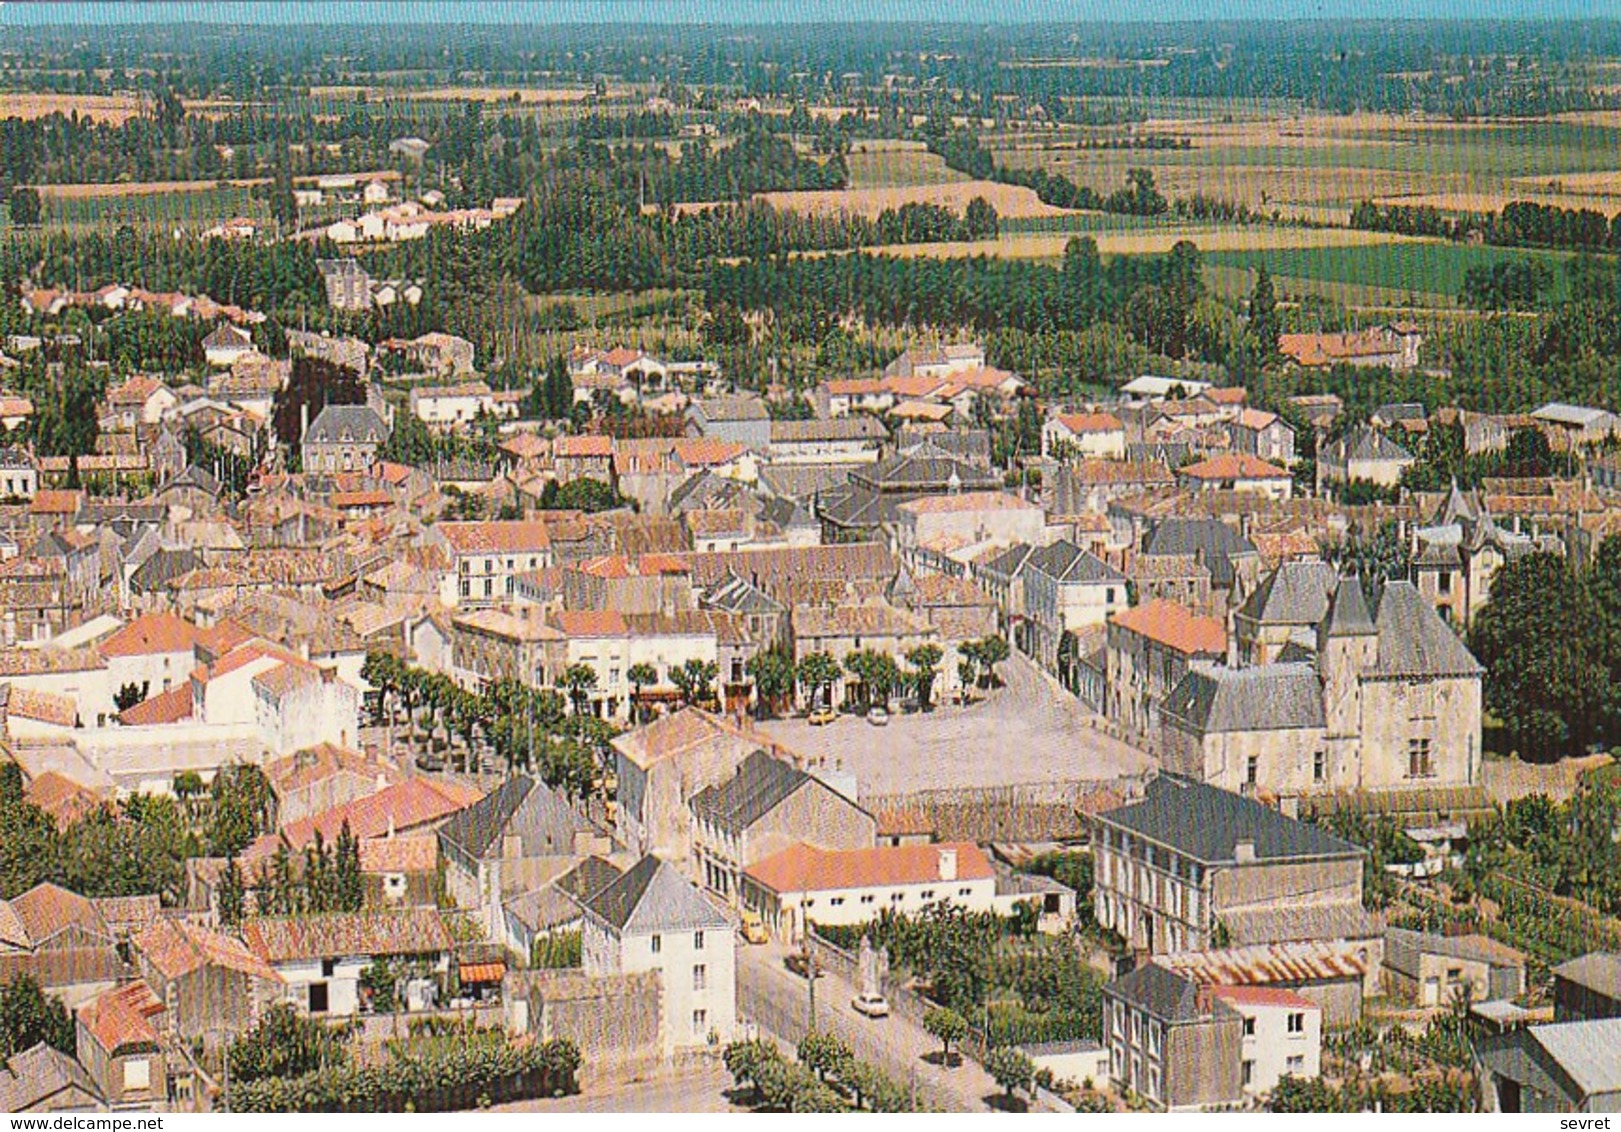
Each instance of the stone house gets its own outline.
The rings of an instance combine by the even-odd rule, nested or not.
[[[1473,1050],[1478,1068],[1483,1112],[1610,1113],[1621,1111],[1621,1019],[1607,1019],[1528,1026],[1478,1040]]]
[[[1403,471],[1417,460],[1412,452],[1370,425],[1362,425],[1352,429],[1338,439],[1319,446],[1318,473],[1320,482],[1341,484],[1358,481],[1388,488],[1397,486]]]
[[[1386,930],[1384,954],[1385,984],[1392,997],[1423,1007],[1450,1007],[1460,995],[1466,995],[1471,1003],[1515,998],[1526,989],[1525,955],[1484,935],[1448,936],[1391,928]]]
[[[1149,962],[1103,987],[1103,1017],[1111,1080],[1120,1091],[1131,1090],[1156,1111],[1207,1111],[1239,1108],[1242,1101],[1243,1016],[1223,1000],[1203,991],[1193,982]]]
[[[1125,426],[1119,418],[1108,412],[1088,412],[1071,414],[1059,413],[1045,422],[1041,431],[1042,455],[1049,458],[1069,458],[1122,460],[1125,456],[1126,437]]]
[[[1295,454],[1295,433],[1293,428],[1277,414],[1255,409],[1243,409],[1227,426],[1233,450],[1238,453],[1257,457],[1262,460],[1286,467],[1294,462]]]
[[[276,972],[282,982],[282,1000],[309,1014],[324,1017],[350,1017],[359,1013],[362,1001],[361,976],[377,960],[405,959],[443,973],[455,943],[436,908],[392,911],[347,912],[272,918],[249,918],[241,931],[248,949]]]
[[[302,467],[306,473],[316,472],[329,473],[366,471],[375,463],[378,451],[390,436],[390,428],[376,410],[367,405],[326,405],[304,431],[301,441]]]
[[[1143,799],[1089,818],[1095,865],[1094,907],[1098,923],[1119,932],[1131,946],[1155,954],[1209,949],[1221,936],[1243,945],[1322,937],[1325,928],[1340,936],[1365,930],[1362,896],[1364,850],[1311,825],[1292,819],[1250,799],[1189,780],[1163,775],[1148,782]]]
[[[1241,665],[1263,665],[1277,660],[1291,644],[1315,650],[1317,628],[1327,614],[1330,598],[1339,582],[1338,571],[1330,564],[1316,560],[1291,560],[1283,563],[1267,576],[1232,614],[1236,660]]]
[[[133,981],[107,991],[79,1007],[75,1013],[77,1058],[111,1108],[151,1108],[167,1104],[169,1096],[168,1062],[164,1051],[165,1007],[144,981]]]
[[[1156,599],[1112,615],[1108,623],[1106,642],[1106,715],[1128,732],[1158,742],[1160,704],[1186,674],[1191,663],[1219,661],[1226,655],[1226,631],[1220,619],[1199,616],[1187,607]]]
[[[757,452],[769,452],[772,441],[772,421],[764,400],[754,396],[723,396],[693,402],[687,412],[687,435],[736,442]]]
[[[763,736],[756,736],[698,708],[689,707],[617,736],[609,742],[615,753],[615,773],[619,785],[616,835],[624,847],[641,854],[654,852],[675,861],[690,857],[693,846],[692,816],[688,804],[691,797],[706,787],[727,781],[751,753],[772,746]]]
[[[251,1029],[269,1006],[281,998],[282,981],[275,971],[238,940],[182,918],[160,917],[132,940],[132,956],[139,976],[165,1006],[168,1028],[176,1037],[211,1049]]]
[[[613,851],[609,836],[582,816],[553,789],[526,775],[519,775],[503,783],[498,789],[452,816],[437,830],[446,890],[459,907],[478,911],[490,936],[498,938],[502,930],[502,897],[508,893],[525,891],[573,867],[581,857]]]
[[[0,1061],[0,1112],[11,1114],[93,1112],[106,1111],[106,1102],[96,1083],[73,1057],[42,1042]]]
[[[1556,1022],[1581,1021],[1604,1018],[1621,1018],[1621,953],[1595,951],[1570,960],[1552,970]]]
[[[706,887],[734,907],[738,907],[740,875],[753,864],[801,842],[831,850],[871,848],[876,842],[876,819],[853,801],[789,763],[758,750],[748,756],[729,780],[702,789],[688,800],[692,815],[694,870]]]
[[[662,990],[661,1046],[666,1053],[730,1041],[736,1027],[736,935],[733,923],[669,863],[649,854],[619,878],[585,900],[582,933],[582,969],[588,977],[614,977],[652,971],[659,973]]]
[[[1025,562],[1023,573],[1025,640],[1015,642],[1049,671],[1058,673],[1063,680],[1071,658],[1065,658],[1064,638],[1086,627],[1105,624],[1110,615],[1129,604],[1127,579],[1119,570],[1071,543],[1062,540],[1034,550]]]
[[[23,448],[14,446],[0,449],[0,498],[11,500],[31,500],[39,491],[39,467],[31,453]]]
[[[833,705],[841,703],[851,694],[856,682],[842,667],[846,658],[853,653],[870,650],[889,656],[903,666],[907,652],[924,643],[939,644],[939,631],[911,614],[885,604],[872,605],[796,606],[790,615],[795,666],[810,654],[827,654],[840,665],[840,674],[829,691]],[[943,665],[940,683],[943,691],[953,670]]]

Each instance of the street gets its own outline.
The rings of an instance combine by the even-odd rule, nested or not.
[[[857,1058],[875,1064],[904,1086],[915,1087],[919,1098],[940,1111],[987,1112],[985,1100],[1000,1089],[977,1063],[965,1058],[959,1066],[948,1070],[923,1060],[924,1055],[939,1049],[939,1043],[914,1022],[894,1014],[882,1019],[870,1019],[856,1013],[850,1004],[856,989],[829,970],[816,983],[817,1028],[843,1038]],[[774,1038],[789,1053],[806,1031],[808,1019],[807,981],[787,970],[783,962],[787,950],[782,944],[742,947],[738,954],[737,983],[739,1016],[753,1022],[762,1036]]]
[[[586,1087],[579,1095],[555,1099],[537,1099],[495,1106],[489,1111],[504,1112],[614,1113],[723,1113],[748,1111],[728,1103],[725,1093],[734,1083],[723,1066],[716,1065],[695,1071],[670,1072],[651,1079]]]

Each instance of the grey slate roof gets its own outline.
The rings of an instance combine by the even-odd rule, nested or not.
[[[1275,663],[1242,668],[1202,665],[1191,668],[1171,691],[1162,705],[1162,715],[1199,734],[1322,728],[1325,724],[1321,682],[1313,665],[1306,663]]]
[[[1317,625],[1328,612],[1329,598],[1337,583],[1337,570],[1327,562],[1290,560],[1281,564],[1257,588],[1242,605],[1240,614],[1263,624]]]
[[[693,796],[689,803],[696,816],[734,835],[741,833],[798,790],[811,776],[786,762],[772,757],[763,751],[755,751],[746,758],[731,778],[720,784],[708,786]]]
[[[1124,583],[1128,580],[1121,572],[1101,559],[1065,540],[1060,540],[1031,552],[1025,564],[1025,570],[1039,570],[1060,582],[1083,584],[1088,583]]]
[[[1251,799],[1201,783],[1165,774],[1149,781],[1143,800],[1096,815],[1098,821],[1133,832],[1206,864],[1236,864],[1235,845],[1242,840],[1253,841],[1256,862],[1284,861],[1288,859],[1361,856],[1365,851],[1317,826],[1289,818]]]
[[[1144,539],[1142,553],[1149,556],[1172,555],[1194,555],[1211,573],[1212,584],[1221,589],[1232,588],[1235,576],[1234,562],[1239,558],[1259,557],[1258,549],[1249,540],[1231,527],[1217,519],[1166,518],[1157,523]]]
[[[925,443],[912,450],[892,456],[876,464],[864,465],[849,473],[851,482],[885,492],[912,491],[920,492],[941,491],[954,483],[963,491],[1000,489],[1003,485],[1002,477],[992,469],[969,462],[931,443]]]
[[[1389,927],[1385,933],[1385,966],[1417,979],[1420,974],[1420,956],[1435,955],[1483,963],[1489,966],[1501,967],[1509,965],[1507,957],[1495,947],[1482,946],[1477,938],[1465,937],[1453,937]]]
[[[1354,430],[1330,446],[1337,461],[1343,463],[1351,460],[1377,462],[1410,461],[1415,457],[1408,450],[1372,427],[1364,425]]]
[[[130,577],[130,587],[137,592],[152,593],[162,589],[170,581],[204,565],[203,558],[189,548],[156,550]]]
[[[774,615],[786,612],[786,607],[733,571],[729,571],[728,576],[705,594],[701,603],[706,608],[739,615],[755,614],[760,615]]]
[[[584,906],[623,936],[706,929],[729,930],[731,925],[724,915],[669,863],[649,854],[619,878],[584,900]],[[722,946],[732,946],[732,940],[719,941]]]
[[[864,414],[828,419],[792,420],[773,420],[769,429],[772,443],[791,443],[815,441],[881,440],[887,438],[888,434],[882,423],[875,417]]]
[[[740,496],[745,494],[747,489],[738,481],[717,476],[707,470],[700,470],[670,493],[668,509],[671,514],[679,514],[687,510],[708,507],[729,506]]]
[[[483,859],[508,833],[522,837],[524,854],[535,856],[566,855],[573,852],[574,833],[590,830],[591,826],[551,789],[526,775],[519,775],[507,781],[489,795],[454,814],[439,830],[442,839],[475,859]]]
[[[1108,984],[1107,991],[1161,1020],[1169,1022],[1191,1022],[1207,1016],[1211,1012],[1201,1008],[1197,984],[1191,980],[1149,962]]]
[[[1458,636],[1443,620],[1410,582],[1394,581],[1385,584],[1380,594],[1374,619],[1378,635],[1377,660],[1371,674],[1382,676],[1477,676],[1484,670]]]
[[[1325,631],[1328,637],[1364,635],[1375,632],[1374,622],[1368,610],[1365,593],[1359,579],[1347,576],[1339,581],[1330,604]]]
[[[1555,976],[1608,997],[1621,999],[1621,952],[1600,952],[1596,951],[1577,957],[1551,970]]]
[[[998,578],[1010,581],[1021,576],[1035,547],[1024,543],[1015,543],[1011,547],[985,562],[979,563],[978,570]]]
[[[365,405],[326,405],[311,423],[302,440],[303,444],[382,443],[389,437],[389,428],[375,410]]]
[[[1585,1098],[1621,1093],[1621,1018],[1606,1019],[1528,1027],[1530,1035],[1571,1079]]]

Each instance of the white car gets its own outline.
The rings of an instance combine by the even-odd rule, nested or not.
[[[873,707],[868,712],[866,718],[868,723],[874,726],[886,726],[889,721],[889,715],[886,709],[882,707]]]
[[[853,1010],[869,1018],[882,1018],[888,1016],[890,1012],[890,1007],[886,998],[878,994],[864,993],[856,996],[851,1003]]]

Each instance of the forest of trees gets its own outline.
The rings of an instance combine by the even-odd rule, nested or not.
[[[1528,201],[1510,201],[1499,211],[1478,212],[1445,210],[1432,206],[1404,205],[1381,205],[1362,200],[1351,212],[1352,228],[1421,236],[1434,236],[1460,241],[1474,238],[1491,245],[1565,250],[1621,252],[1621,211],[1607,219],[1603,213],[1590,209],[1570,209]]]

